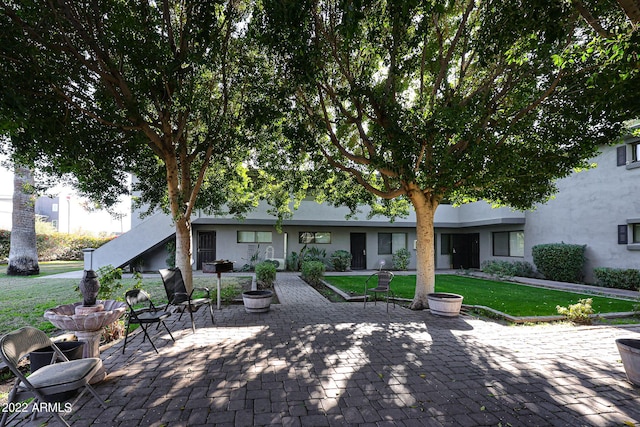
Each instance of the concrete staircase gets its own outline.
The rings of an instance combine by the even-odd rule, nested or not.
[[[143,253],[153,248],[162,243],[170,237],[175,234],[175,228],[171,217],[161,212],[157,212],[126,233],[114,239],[92,252],[91,267],[95,270],[103,266],[110,265],[117,267],[125,266]],[[87,258],[85,255],[85,263],[87,263]]]

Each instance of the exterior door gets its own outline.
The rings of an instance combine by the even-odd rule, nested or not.
[[[451,236],[452,240],[452,263],[454,269],[459,269],[480,268],[479,257],[479,233],[471,233],[467,234],[454,234]]]
[[[352,256],[351,265],[351,270],[361,270],[366,269],[367,264],[366,261],[366,233],[350,233],[350,251]]]
[[[198,235],[197,266],[196,269],[201,271],[202,267],[202,263],[211,262],[216,260],[216,231],[208,231],[206,232],[199,232]]]

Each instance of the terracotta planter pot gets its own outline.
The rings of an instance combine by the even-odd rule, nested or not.
[[[640,386],[640,339],[617,339],[616,342],[627,377],[630,382],[636,385]]]
[[[272,300],[273,292],[269,290],[255,290],[251,291],[246,291],[242,293],[245,311],[249,313],[261,313],[269,311],[271,302]]]
[[[451,293],[431,293],[427,296],[430,312],[435,315],[447,317],[455,317],[459,315],[463,300],[463,296]]]

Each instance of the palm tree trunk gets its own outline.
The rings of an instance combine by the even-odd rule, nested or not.
[[[14,174],[14,183],[12,225],[10,240],[10,245],[9,262],[7,270],[7,275],[22,275],[22,276],[39,274],[39,267],[36,241],[35,220],[35,204],[34,181],[33,175],[30,169],[16,164]]]

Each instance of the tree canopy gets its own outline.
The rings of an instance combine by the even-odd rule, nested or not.
[[[629,102],[638,86],[638,70],[633,68],[634,46],[628,43],[635,31],[623,32],[609,51],[592,48],[596,35],[570,4],[558,1],[506,2],[448,1],[265,1],[259,24],[263,39],[277,57],[281,80],[287,83],[291,109],[287,119],[297,121],[309,151],[322,155],[313,160],[349,177],[379,200],[409,199],[417,213],[418,279],[413,308],[425,307],[427,292],[433,292],[434,256],[433,214],[442,201],[461,203],[483,199],[496,204],[525,209],[550,197],[555,190],[554,181],[571,173],[596,153],[599,146],[616,139],[622,121],[638,113],[637,105]],[[625,61],[633,66],[619,67]]]
[[[434,212],[441,202],[463,203],[480,199],[524,209],[553,195],[555,180],[568,175],[618,135],[622,121],[638,114],[640,106],[636,93],[639,81],[637,18],[633,8],[617,8],[602,0],[473,1],[297,0],[264,0],[260,2],[164,0],[148,2],[61,0],[54,2],[21,1],[0,3],[0,86],[0,130],[12,133],[14,155],[25,163],[38,160],[53,171],[74,173],[81,188],[107,204],[122,190],[122,173],[136,173],[143,205],[167,208],[176,223],[176,262],[190,282],[190,218],[195,208],[224,209],[240,215],[264,196],[274,204],[274,215],[286,215],[291,190],[299,197],[311,188],[330,200],[356,209],[361,202],[371,203],[375,212],[395,216],[412,203],[417,215],[418,280],[413,308],[422,308],[434,283]]]
[[[80,188],[106,204],[116,201],[114,196],[122,192],[123,173],[135,173],[141,202],[151,210],[161,205],[170,212],[176,224],[176,258],[190,285],[190,218],[195,209],[224,209],[239,214],[255,204],[255,180],[249,179],[244,161],[249,155],[248,138],[240,131],[251,96],[248,83],[254,78],[254,64],[249,47],[243,40],[243,22],[248,18],[249,4],[236,1],[195,2],[184,0],[164,0],[155,2],[85,1],[61,1],[44,3],[35,1],[5,2],[0,6],[2,81],[1,110],[3,127],[17,135],[12,146],[15,156],[35,160],[60,172],[72,172],[78,179]]]

